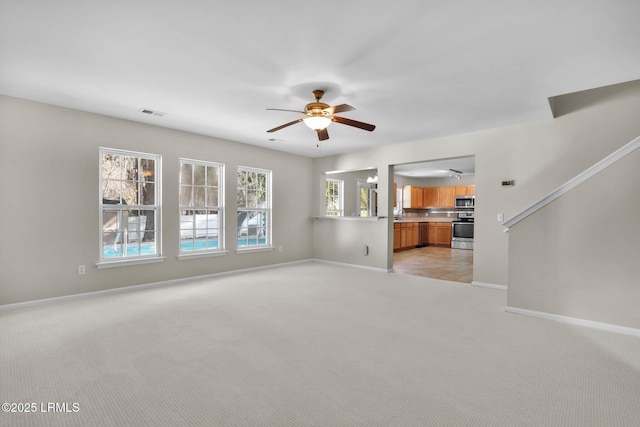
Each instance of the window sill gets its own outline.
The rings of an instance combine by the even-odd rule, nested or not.
[[[105,261],[99,262],[95,264],[98,269],[103,269],[108,268],[125,266],[146,264],[163,262],[167,257],[161,257],[144,258],[140,258],[112,261]]]
[[[260,247],[256,247],[240,248],[235,251],[239,254],[242,253],[260,252],[267,251],[271,251],[275,249],[275,247],[271,246],[262,246]]]
[[[217,251],[213,252],[203,252],[186,254],[180,254],[176,256],[180,260],[193,259],[211,257],[223,256],[228,254],[228,252],[226,251]]]

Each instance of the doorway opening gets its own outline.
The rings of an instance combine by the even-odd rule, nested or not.
[[[432,160],[394,165],[394,177],[393,272],[465,283],[473,282],[473,232],[475,212],[475,156],[466,156],[455,158]]]

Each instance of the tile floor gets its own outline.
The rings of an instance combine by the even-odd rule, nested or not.
[[[454,249],[443,247],[427,246],[425,247],[402,251],[394,253],[394,263],[393,268],[396,273],[420,276],[467,283],[471,283],[473,279],[473,250]]]

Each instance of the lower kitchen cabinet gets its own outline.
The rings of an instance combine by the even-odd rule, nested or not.
[[[394,251],[416,248],[420,243],[420,222],[402,222],[400,223],[394,223],[393,245]],[[427,222],[427,245],[447,246],[451,247],[452,229],[451,222]]]
[[[393,243],[393,247],[394,251],[395,251],[401,248],[401,224],[399,223],[394,223],[394,232],[393,236],[394,240]]]
[[[449,222],[444,222],[440,223],[437,223],[436,232],[436,245],[451,247],[452,231],[452,224]]]
[[[399,250],[415,248],[418,244],[419,240],[419,222],[403,222],[394,224],[394,251]]]
[[[428,222],[428,229],[427,244],[430,245],[444,246],[451,247],[452,230],[451,222]]]

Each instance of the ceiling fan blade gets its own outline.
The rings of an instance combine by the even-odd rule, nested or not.
[[[332,114],[338,113],[355,110],[355,108],[349,105],[345,104],[340,104],[329,108],[324,111],[326,111],[330,112],[328,113],[334,115]]]
[[[307,114],[303,111],[294,110],[286,109],[268,108],[265,110],[277,111],[281,111],[294,112],[303,114]]]
[[[304,119],[301,118],[282,125],[272,129],[266,131],[270,133],[273,132],[280,130],[284,128],[300,122],[304,120]]]
[[[326,129],[316,130],[319,140],[321,141],[329,139],[329,137],[327,129],[325,128]]]
[[[374,125],[365,123],[342,117],[336,116],[332,116],[332,120],[339,123],[355,127],[365,130],[369,131],[373,131],[374,130],[376,126]]]

